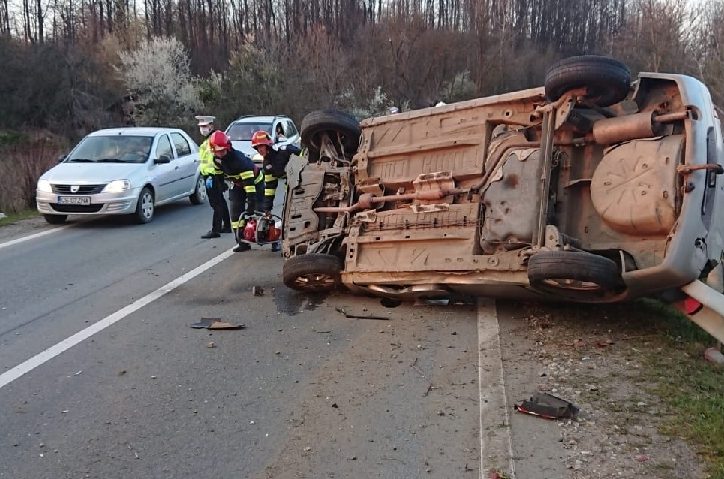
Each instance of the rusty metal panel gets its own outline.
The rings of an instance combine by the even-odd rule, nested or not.
[[[537,174],[540,161],[540,148],[528,148],[526,149],[512,149],[507,152],[505,161],[493,177],[493,181],[484,193],[485,216],[481,236],[481,247],[485,253],[492,254],[497,250],[521,247],[531,243],[538,214],[538,202],[529,200],[536,197],[538,183]]]

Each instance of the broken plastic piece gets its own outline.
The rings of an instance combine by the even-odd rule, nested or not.
[[[223,321],[219,318],[202,318],[199,322],[192,324],[191,327],[195,329],[207,329],[212,330],[229,329],[234,330],[241,329],[245,329],[245,325],[236,325]]]
[[[517,411],[523,413],[539,416],[549,419],[571,418],[575,418],[579,411],[578,407],[567,401],[546,393],[536,393],[528,400],[521,401],[521,404],[514,406]]]

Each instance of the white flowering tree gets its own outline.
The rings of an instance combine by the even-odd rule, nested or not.
[[[174,38],[155,37],[140,45],[136,50],[120,53],[121,71],[125,84],[135,101],[134,119],[138,125],[163,125],[167,126],[182,124],[201,104],[196,79],[191,75],[188,54],[182,44]]]

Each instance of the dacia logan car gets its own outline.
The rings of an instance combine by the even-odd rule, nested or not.
[[[361,124],[344,112],[316,111],[305,117],[300,134],[308,152],[301,168],[291,171],[284,215],[283,278],[285,285],[303,291],[326,291],[341,285],[356,292],[403,299],[482,296],[547,299],[580,302],[613,302],[644,296],[665,296],[702,277],[721,291],[724,203],[722,134],[719,115],[706,86],[693,77],[677,74],[641,73],[634,79],[625,65],[607,57],[587,56],[567,58],[550,68],[543,87],[364,120]]]
[[[139,223],[147,223],[153,219],[157,206],[187,197],[192,204],[201,204],[206,198],[205,184],[198,171],[199,162],[198,145],[181,129],[159,128],[116,128],[96,131],[83,138],[61,162],[42,175],[37,182],[36,201],[37,209],[50,224],[63,224],[69,215],[129,215]]]

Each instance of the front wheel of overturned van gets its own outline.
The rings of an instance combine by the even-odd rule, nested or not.
[[[361,130],[358,121],[351,115],[338,110],[320,110],[311,112],[304,117],[301,126],[301,142],[308,150],[310,161],[315,162],[320,159],[325,138],[331,142],[342,156],[349,160],[354,156],[359,145]]]
[[[325,254],[311,253],[306,255],[295,256],[289,259],[284,263],[282,274],[284,284],[290,288],[300,291],[307,292],[326,292],[337,288],[340,284],[340,275],[342,267],[340,259],[336,256]]]

